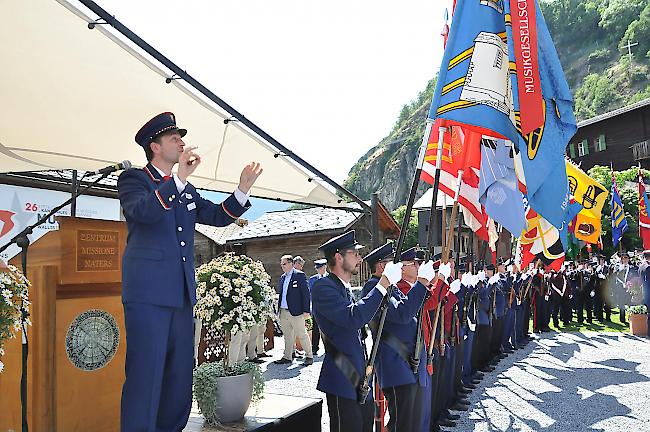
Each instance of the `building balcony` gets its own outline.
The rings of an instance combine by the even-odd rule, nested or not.
[[[634,160],[639,161],[643,160],[650,159],[650,141],[646,140],[635,144],[631,147],[633,152]]]

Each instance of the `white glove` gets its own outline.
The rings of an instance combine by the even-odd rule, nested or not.
[[[508,265],[506,269],[508,273],[511,273],[513,271],[513,267],[512,265]]]
[[[449,263],[445,263],[447,264],[441,264],[439,268],[439,274],[441,274],[443,275],[445,279],[449,278],[451,274],[451,264]]]
[[[493,284],[499,281],[500,279],[499,275],[497,274],[496,274],[491,277],[490,278],[488,281],[489,284]]]
[[[477,276],[479,281],[485,281],[486,279],[486,274],[484,270],[482,270],[478,272]]]
[[[421,265],[420,266],[418,270],[418,278],[422,278],[428,280],[426,281],[431,281],[435,276],[435,271],[433,267],[433,261],[429,260],[429,261]]]
[[[461,281],[460,281],[457,279],[455,279],[450,285],[450,291],[454,294],[455,294],[460,290],[461,286]]]
[[[402,279],[402,263],[400,262],[396,264],[390,261],[386,266],[382,274],[382,275],[386,277],[391,285],[394,285]]]
[[[471,286],[474,287],[476,286],[479,281],[479,279],[478,275],[472,275],[471,278]]]
[[[524,281],[526,281],[530,275],[528,273],[524,273],[521,275],[521,279]]]
[[[472,280],[473,278],[471,274],[469,273],[464,273],[461,279],[461,284],[467,287],[472,285]]]
[[[544,295],[546,296],[544,297],[547,302],[549,300],[549,296],[548,295]]]
[[[606,279],[606,276],[605,275],[601,273],[602,274],[600,274],[597,276],[601,279]]]
[[[591,298],[595,297],[595,292],[593,291],[590,292],[590,297],[593,297]]]

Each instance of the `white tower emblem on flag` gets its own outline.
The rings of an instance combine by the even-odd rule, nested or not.
[[[512,91],[509,75],[509,66],[508,47],[498,34],[481,32],[474,41],[474,47],[460,99],[486,105],[496,109],[509,116],[514,125],[514,115]]]

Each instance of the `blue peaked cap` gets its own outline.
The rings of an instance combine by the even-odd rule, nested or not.
[[[155,116],[150,120],[136,133],[135,140],[137,144],[143,147],[147,147],[153,140],[157,136],[166,131],[175,130],[183,137],[187,134],[187,129],[178,128],[176,124],[175,115],[170,112],[165,112]]]
[[[332,253],[331,254],[345,250],[352,249],[360,249],[364,247],[356,241],[355,230],[351,230],[344,233],[329,240],[317,248],[327,255],[328,253]]]
[[[389,257],[394,256],[394,252],[392,243],[387,243],[370,252],[370,253],[363,258],[369,265],[373,265],[378,262]]]

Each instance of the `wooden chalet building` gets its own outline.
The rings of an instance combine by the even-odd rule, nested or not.
[[[272,285],[276,286],[281,275],[280,259],[284,254],[299,255],[305,259],[304,271],[309,275],[315,274],[314,261],[324,257],[317,248],[325,241],[350,229],[355,229],[358,242],[367,247],[361,251],[362,255],[372,250],[371,231],[371,219],[369,214],[360,212],[358,206],[351,205],[350,210],[314,207],[305,209],[270,212],[251,222],[247,226],[228,238],[226,247],[234,247],[239,252],[244,253],[253,259],[261,261],[272,278]],[[379,202],[379,231],[380,243],[397,238],[400,230],[398,225],[384,206]],[[359,285],[368,276],[368,270],[364,265],[356,280],[351,281],[353,285]]]
[[[643,168],[650,169],[650,97],[628,106],[579,122],[577,131],[567,148],[567,154],[586,171],[596,165],[607,166],[611,164],[615,170],[623,170],[640,163]]]

